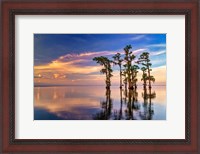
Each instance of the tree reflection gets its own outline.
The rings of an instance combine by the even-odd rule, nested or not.
[[[156,91],[152,92],[150,87],[148,90],[149,93],[147,93],[147,89],[145,88],[144,87],[144,92],[142,93],[143,101],[144,101],[143,106],[144,111],[142,112],[140,112],[140,116],[142,120],[152,120],[153,114],[154,114],[154,110],[152,106],[152,99],[156,98],[156,93],[154,92]]]
[[[119,110],[115,110],[114,113],[114,120],[119,120],[123,119],[123,101],[122,94],[123,90],[121,88],[120,90],[120,105]]]
[[[132,120],[136,119],[134,116],[134,112],[139,110],[140,108],[138,101],[138,94],[136,90],[137,89],[129,89],[128,94],[128,95],[127,99],[125,94],[125,98],[128,100],[127,105],[127,109],[126,107],[125,112],[126,120]]]
[[[152,100],[157,97],[156,96],[155,90],[153,93],[151,88],[143,88],[142,97],[143,99],[142,104],[139,103],[138,98],[138,94],[137,89],[130,89],[126,90],[121,89],[119,90],[120,94],[119,105],[117,109],[113,109],[113,101],[111,98],[111,91],[110,89],[106,89],[105,98],[105,100],[100,102],[101,106],[101,111],[95,114],[93,117],[94,120],[152,120],[153,118],[154,113],[153,104]]]
[[[102,110],[98,113],[95,115],[94,115],[93,119],[96,120],[106,120],[110,119],[112,107],[111,91],[110,89],[106,89],[106,95],[105,93],[106,97],[106,100],[101,102],[101,106]]]
[[[122,93],[122,89],[120,89],[120,104],[119,115],[117,119],[117,120],[121,120],[122,118],[122,111],[123,113],[122,109],[123,105]]]

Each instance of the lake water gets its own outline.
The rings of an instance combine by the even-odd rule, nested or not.
[[[147,88],[146,93],[142,87],[138,87],[137,91],[129,90],[131,91],[120,90],[118,86],[112,86],[110,90],[106,90],[104,86],[59,86],[55,87],[34,87],[34,120],[166,120],[166,86],[153,86],[150,92]]]

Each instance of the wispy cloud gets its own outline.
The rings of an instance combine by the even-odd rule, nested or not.
[[[93,57],[104,56],[111,56],[117,53],[119,53],[123,55],[124,53],[123,49],[119,49],[121,50],[113,51],[106,51],[90,52],[86,52],[78,54],[68,54],[61,56],[55,60],[53,61],[60,61],[64,62],[71,61],[77,59],[88,59],[92,60]],[[137,55],[147,50],[146,48],[140,48],[142,49],[137,49],[132,51],[133,54]]]
[[[160,54],[165,54],[166,52],[166,50],[160,50],[162,51],[152,52],[151,51],[150,55],[155,56],[162,55]]]
[[[136,36],[132,37],[129,39],[135,41],[143,39],[147,39],[146,35],[138,35]]]
[[[98,52],[86,52],[78,54],[68,54],[61,56],[57,59],[54,61],[70,61],[74,59],[82,59],[80,58],[84,59],[88,59],[88,58],[92,59],[93,57],[100,56],[104,56],[113,55],[117,52],[113,51],[100,51]]]
[[[34,68],[36,74],[37,74],[41,72],[60,72],[75,73],[79,73],[86,74],[98,71],[100,66],[77,66],[76,63],[81,62],[88,61],[86,60],[74,60],[72,61],[66,62],[54,61],[48,64],[36,66]]]
[[[148,47],[166,47],[166,44],[160,43],[162,44],[152,44],[145,46]]]
[[[147,49],[145,48],[141,48],[143,49],[138,49],[131,52],[135,55],[138,55],[142,53],[143,52],[147,51]]]

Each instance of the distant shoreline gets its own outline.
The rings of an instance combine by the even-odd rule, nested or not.
[[[94,86],[92,87],[97,86],[106,86],[104,85],[34,85],[34,87],[61,87],[74,86]],[[152,87],[155,86],[167,86],[165,85],[152,85]],[[118,85],[112,85],[114,86],[110,86],[113,87],[120,86]],[[142,87],[144,85],[138,85],[138,87]]]

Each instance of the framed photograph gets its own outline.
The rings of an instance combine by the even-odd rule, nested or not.
[[[93,2],[79,1],[75,2],[61,1],[29,1],[25,2],[7,1],[2,2],[2,62],[1,71],[2,77],[1,81],[2,85],[1,93],[2,99],[2,153],[27,152],[109,152],[113,153],[120,152],[147,152],[152,153],[159,152],[196,153],[200,152],[198,144],[198,125],[199,119],[198,90],[199,86],[198,77],[199,66],[198,61],[198,1],[173,2],[169,0],[164,2],[114,1],[110,2],[100,1]]]

